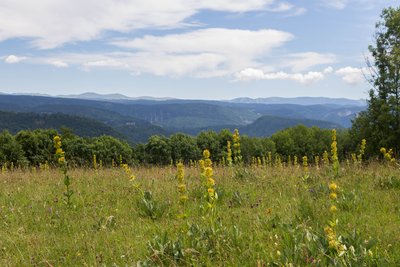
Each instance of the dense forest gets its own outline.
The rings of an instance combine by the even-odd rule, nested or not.
[[[66,153],[67,160],[71,166],[93,166],[93,160],[95,156],[97,164],[104,166],[118,165],[121,161],[125,163],[136,164],[166,165],[180,161],[187,163],[201,159],[201,152],[205,149],[209,149],[214,162],[222,164],[226,158],[228,149],[228,142],[233,143],[233,133],[226,129],[219,132],[211,131],[204,131],[196,136],[179,133],[173,134],[168,137],[157,135],[151,136],[147,143],[142,143],[132,146],[128,143],[115,137],[105,135],[93,137],[82,137],[72,133],[68,128],[62,128],[60,133],[53,129],[22,130],[14,135],[7,131],[0,132],[0,164],[4,166],[12,163],[16,166],[39,166],[46,163],[54,164],[54,157],[53,136],[60,134],[62,138],[63,146]],[[331,130],[300,125],[277,132],[269,137],[256,137],[240,136],[242,157],[244,163],[249,164],[256,160],[267,161],[274,161],[278,160],[283,162],[294,161],[296,157],[300,163],[302,156],[307,156],[310,163],[315,162],[317,156],[322,159],[323,152],[330,152],[331,136]],[[351,138],[349,131],[341,129],[338,133],[338,144],[339,156],[342,160],[351,159],[353,153],[358,153],[360,141]]]

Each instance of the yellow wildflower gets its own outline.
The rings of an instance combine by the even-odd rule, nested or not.
[[[337,189],[337,184],[333,182],[331,184],[330,182],[329,189],[332,191],[336,191]]]
[[[210,187],[215,185],[215,182],[213,178],[208,178],[207,181],[207,185]]]
[[[181,195],[179,199],[180,203],[184,203],[187,202],[188,198],[188,196],[186,195],[182,195],[182,197]]]
[[[182,193],[186,192],[186,185],[185,184],[182,184],[178,185],[178,190],[181,194]]]
[[[210,158],[210,154],[209,150],[205,149],[203,152],[203,157],[206,159]]]
[[[211,167],[206,167],[205,170],[205,176],[209,178],[213,176],[213,171]]]
[[[333,213],[336,213],[338,209],[337,208],[335,205],[333,205],[330,207],[330,211]]]
[[[329,196],[331,200],[333,200],[337,199],[337,194],[333,192],[329,195]]]

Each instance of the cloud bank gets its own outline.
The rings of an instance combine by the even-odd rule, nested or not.
[[[190,18],[202,10],[206,10],[241,13],[258,10],[267,10],[273,12],[280,12],[290,10],[293,6],[281,1],[273,0],[250,0],[246,1],[238,0],[170,0],[166,1],[152,0],[143,1],[139,0],[59,0],[55,1],[43,0],[30,1],[20,0],[1,0],[0,5],[0,41],[15,38],[29,38],[33,46],[42,49],[51,49],[67,43],[92,40],[100,37],[108,31],[124,33],[139,29],[152,28],[178,28],[190,25]]]

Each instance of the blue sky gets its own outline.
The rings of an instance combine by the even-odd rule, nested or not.
[[[89,92],[106,93],[120,93],[134,97],[140,96],[171,97],[194,99],[231,99],[237,97],[262,97],[279,96],[283,97],[312,96],[343,97],[356,99],[365,98],[370,87],[365,81],[362,73],[367,73],[364,57],[368,55],[368,45],[373,43],[374,26],[383,8],[398,5],[398,1],[384,0],[309,0],[305,1],[255,0],[170,0],[166,1],[154,0],[68,0],[48,1],[0,0],[0,92],[11,93],[37,93],[55,95]]]

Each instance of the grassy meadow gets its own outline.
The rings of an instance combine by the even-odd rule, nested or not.
[[[65,194],[64,176],[58,169],[27,171],[4,171],[0,176],[0,266],[9,266],[194,266],[400,266],[400,171],[398,165],[375,162],[363,165],[354,163],[341,163],[339,173],[333,173],[331,166],[271,165],[238,166],[230,167],[213,166],[215,197],[212,203],[198,166],[185,166],[183,182],[186,186],[187,201],[179,201],[183,191],[178,190],[177,168],[173,166],[161,167],[141,167],[124,170],[119,167],[103,169],[68,169],[72,193],[69,205],[65,204]]]

